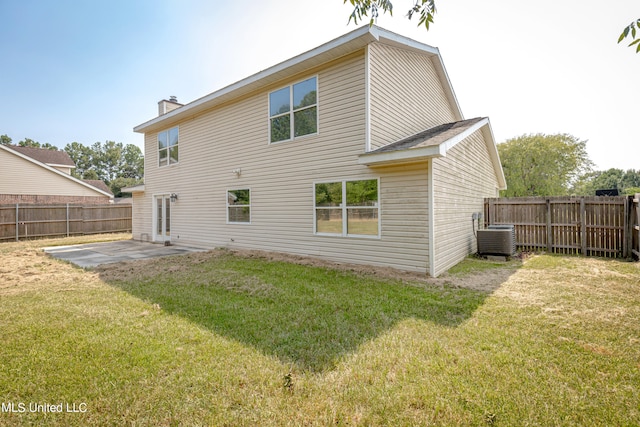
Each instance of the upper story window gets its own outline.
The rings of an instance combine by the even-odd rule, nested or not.
[[[165,131],[158,133],[158,150],[159,166],[165,166],[178,163],[178,153],[179,133],[178,126]]]
[[[317,133],[317,77],[313,77],[301,82],[280,89],[269,94],[270,138],[270,142],[276,142],[288,140],[301,136]]]

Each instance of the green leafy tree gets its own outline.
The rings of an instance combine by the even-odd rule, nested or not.
[[[18,145],[23,147],[42,148],[57,151],[58,149],[57,147],[49,143],[46,143],[42,144],[29,138],[25,138],[24,140],[19,141]]]
[[[94,153],[91,147],[89,147],[77,142],[73,142],[68,144],[64,147],[64,151],[67,152],[76,165],[76,168],[72,171],[72,175],[78,178],[89,179],[99,179],[97,172],[95,171],[95,167],[93,160]],[[92,176],[96,176],[90,178],[86,176],[88,172],[92,172]]]
[[[625,194],[627,195],[631,195],[640,194],[640,187],[630,187],[625,189]]]
[[[627,47],[636,47],[636,53],[640,53],[640,19],[631,22],[628,26],[624,28],[618,39],[618,44],[628,37],[632,40]]]
[[[112,181],[109,186],[111,190],[115,197],[131,197],[131,193],[123,193],[122,188],[134,186],[142,183],[141,179],[121,177],[118,177]]]
[[[355,8],[349,18],[349,23],[353,20],[355,24],[369,17],[369,25],[373,25],[381,12],[393,15],[393,3],[389,0],[344,0],[345,5],[348,1]],[[407,18],[411,19],[415,15],[420,16],[418,26],[424,25],[427,30],[434,21],[434,16],[436,12],[435,0],[414,0],[414,5],[410,8],[406,14]]]
[[[112,141],[107,141],[103,143],[97,142],[89,147],[77,142],[67,144],[65,150],[76,164],[76,168],[73,173],[75,177],[86,179],[100,179],[110,186],[115,195],[119,192],[120,187],[138,184],[142,180],[144,173],[144,159],[141,150],[133,144],[126,145]],[[121,186],[113,184],[119,178],[131,179]]]
[[[611,168],[604,171],[594,171],[582,175],[575,185],[572,194],[579,195],[595,195],[597,189],[618,189],[621,194],[635,194],[635,189],[640,187],[640,170],[637,171],[632,169],[625,171],[615,168]]]
[[[123,163],[119,175],[125,178],[129,178],[137,180],[141,180],[144,175],[144,158],[142,152],[139,147],[133,144],[127,144],[122,149],[122,157]]]
[[[640,186],[640,169],[636,170],[630,169],[623,174],[621,182],[622,187],[627,194],[635,194],[635,191],[630,193],[630,189],[639,188]]]
[[[374,24],[380,14],[388,13],[393,17],[393,3],[389,0],[343,0],[344,5],[348,2],[355,7],[349,18],[349,22],[353,21],[357,25],[359,21],[363,21],[368,17],[370,26]],[[436,10],[435,0],[413,0],[413,5],[406,14],[407,18],[411,19],[415,14],[419,16],[418,26],[424,25],[427,30],[434,21]],[[624,28],[618,39],[618,43],[622,42],[625,38],[630,37],[631,39],[630,47],[636,46],[636,53],[640,53],[640,18],[631,22],[628,26]]]
[[[97,173],[94,169],[90,169],[88,170],[87,170],[82,174],[81,179],[86,180],[99,180],[100,178]]]
[[[12,141],[12,140],[8,135],[4,134],[5,135],[0,135],[0,145],[11,145]]]
[[[503,143],[498,145],[498,149],[507,182],[508,189],[502,192],[503,196],[510,197],[533,196],[554,196],[570,194],[572,188],[581,176],[592,169],[593,164],[589,158],[586,149],[586,142],[568,134],[547,135],[543,134],[530,134],[510,139]]]

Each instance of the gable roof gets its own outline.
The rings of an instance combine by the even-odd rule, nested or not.
[[[75,164],[67,152],[33,147],[26,147],[11,145],[6,145],[6,147],[11,149],[47,165],[54,166],[75,168]]]
[[[362,27],[311,50],[280,63],[160,116],[134,127],[134,131],[143,133],[168,127],[176,123],[183,118],[192,117],[223,103],[242,96],[263,87],[280,81],[301,72],[355,52],[374,42],[380,42],[420,52],[431,57],[447,98],[452,106],[456,120],[462,120],[463,116],[438,49],[428,45],[394,33],[376,26],[366,25]]]
[[[488,117],[480,117],[439,125],[428,129],[370,152],[359,155],[359,163],[371,166],[403,163],[426,160],[430,158],[446,156],[446,152],[477,130],[482,131],[489,155],[498,181],[499,189],[506,189],[506,182]]]
[[[112,194],[94,186],[80,180],[66,173],[62,172],[57,169],[34,158],[24,154],[17,150],[12,149],[5,145],[0,144],[0,152],[4,151],[11,154],[37,165],[47,170],[52,173],[56,174],[85,187],[86,187],[101,194],[109,197],[113,197],[113,194]],[[68,166],[67,164],[62,166]]]

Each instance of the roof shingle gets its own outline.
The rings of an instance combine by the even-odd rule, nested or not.
[[[40,162],[49,165],[58,165],[62,166],[75,167],[75,164],[69,155],[69,154],[64,151],[60,151],[40,148],[16,146],[12,145],[6,145],[6,147]]]
[[[371,154],[405,150],[409,149],[420,148],[438,145],[458,135],[485,118],[480,117],[461,121],[444,124],[436,126],[380,148],[371,152]]]

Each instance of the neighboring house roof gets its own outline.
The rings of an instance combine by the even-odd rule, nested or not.
[[[481,130],[494,168],[500,189],[506,189],[506,180],[501,165],[490,124],[489,119],[481,117],[439,125],[359,156],[359,163],[369,165],[380,165],[411,162],[437,157],[444,157],[450,149],[477,130]]]
[[[28,161],[41,167],[47,170],[52,173],[56,174],[74,182],[81,185],[91,189],[105,196],[112,197],[114,195],[110,193],[80,180],[66,173],[60,171],[56,169],[50,165],[36,159],[20,152],[20,150],[15,150],[15,146],[11,146],[8,148],[10,146],[5,145],[0,144],[0,151],[4,150],[4,151]],[[64,165],[62,166],[71,167],[68,165]],[[27,147],[20,147],[23,148],[29,148]]]
[[[113,196],[111,189],[107,186],[105,182],[101,180],[91,180],[85,179],[82,181],[90,185],[110,194]]]
[[[417,51],[431,56],[446,96],[451,105],[456,119],[462,120],[463,116],[438,49],[375,26],[366,25],[320,46],[244,79],[135,127],[133,131],[143,133],[167,127],[187,117],[192,117],[197,114],[266,86],[280,81],[293,75],[344,56],[359,50],[371,43],[380,41],[389,44]]]
[[[9,148],[33,159],[50,166],[54,166],[75,168],[75,164],[67,152],[40,148],[9,145],[5,145],[5,147]]]

